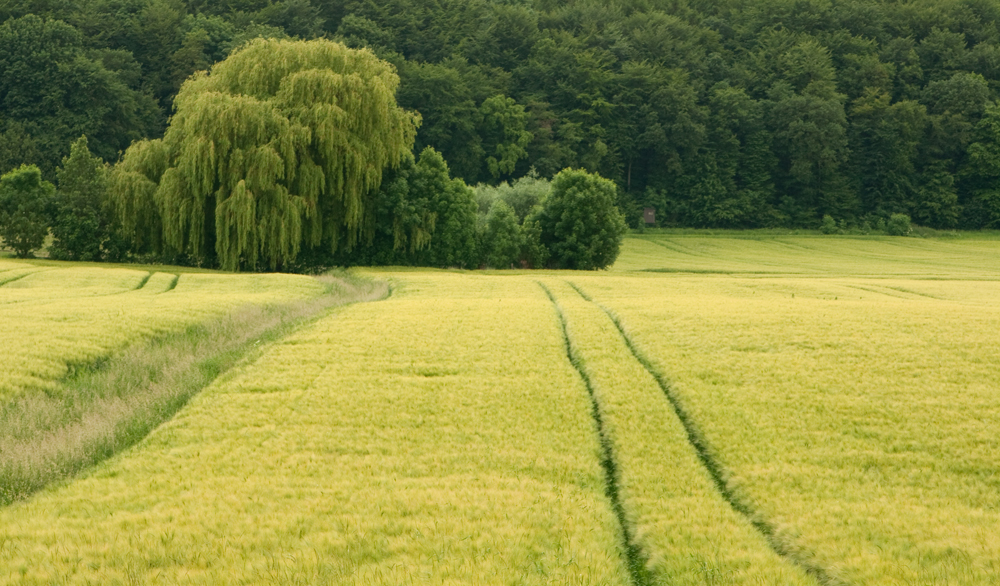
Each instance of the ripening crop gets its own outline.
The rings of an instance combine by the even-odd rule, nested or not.
[[[803,276],[822,278],[847,275],[878,278],[886,274],[931,279],[979,279],[988,274],[995,278],[1000,272],[1000,257],[996,253],[1000,246],[996,240],[958,240],[887,237],[858,237],[748,236],[737,238],[702,236],[672,236],[649,234],[628,238],[624,241],[621,255],[613,268],[616,272],[631,271],[650,273],[686,273],[740,276],[762,275]]]
[[[287,302],[317,296],[323,289],[313,278],[294,275],[228,275],[208,273],[166,273],[128,268],[76,267],[70,264],[38,265],[27,262],[0,260],[0,321],[3,331],[0,344],[0,404],[28,389],[55,391],[57,380],[66,374],[70,365],[85,365],[128,345],[168,331],[181,330],[243,305]]]
[[[688,439],[686,432],[655,378],[637,361],[609,316],[597,305],[586,300],[566,282],[547,278],[547,283],[567,321],[567,332],[575,357],[590,381],[617,467],[618,490],[630,532],[646,563],[651,579],[658,583],[693,586],[725,580],[721,583],[785,586],[818,584],[806,572],[775,553],[758,530],[723,499]]]
[[[625,240],[619,262],[610,272],[371,270],[363,274],[391,282],[389,299],[337,308],[227,372],[142,442],[70,481],[0,509],[0,585],[147,583],[151,584],[724,585],[976,586],[1000,583],[1000,444],[1000,345],[1000,240],[775,236],[751,238],[650,234]],[[45,332],[20,345],[6,332],[0,349],[32,368],[4,367],[2,382],[23,373],[14,393],[39,386],[54,392],[67,360],[91,360],[135,340],[204,318],[236,304],[309,293],[310,281],[284,276],[165,275],[118,269],[59,269],[0,260],[0,316],[7,332]]]
[[[655,269],[690,267],[703,260],[709,274],[640,273],[574,277],[574,282],[618,316],[630,337],[666,379],[726,472],[727,486],[775,528],[776,537],[798,560],[825,569],[829,575],[851,585],[976,585],[1000,583],[1000,492],[998,482],[1000,411],[1000,350],[995,342],[1000,323],[1000,243],[992,241],[850,240],[831,238],[783,238],[758,242],[718,238],[652,237],[632,248],[647,256],[652,245],[670,253],[626,260]],[[759,255],[760,273],[736,267]]]
[[[391,274],[395,293],[387,300],[342,308],[267,349],[258,361],[230,371],[138,446],[66,485],[45,490],[29,501],[0,510],[0,584],[104,584],[117,583],[208,584],[267,584],[628,585],[617,522],[609,507],[598,457],[599,443],[584,385],[567,361],[557,320],[545,293],[531,280],[417,271]]]

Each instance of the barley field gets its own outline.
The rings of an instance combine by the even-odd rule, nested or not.
[[[646,237],[628,263],[647,262],[645,273],[571,277],[574,283],[619,319],[630,339],[666,382],[723,472],[728,490],[772,529],[778,546],[806,565],[822,568],[833,584],[1000,584],[1000,439],[1000,349],[994,336],[1000,325],[1000,249],[994,241],[927,241],[915,239],[778,238],[752,242],[709,237]],[[712,258],[709,274],[683,273],[703,258]],[[760,270],[754,270],[752,258],[760,258]]]
[[[165,332],[180,330],[247,304],[278,303],[315,297],[322,289],[312,278],[295,275],[226,275],[214,273],[151,271],[128,268],[77,267],[70,263],[42,263],[0,259],[0,324],[4,325],[0,343],[0,404],[27,390],[56,392],[55,381],[64,376],[75,365],[86,364],[126,346]]]
[[[390,283],[388,299],[336,308],[224,374],[142,442],[71,479],[0,509],[0,584],[280,584],[965,585],[1000,584],[1000,392],[999,387],[1000,241],[972,239],[644,234],[627,238],[617,265],[607,272],[459,271],[368,268],[358,274]],[[197,301],[194,274],[176,281],[147,271],[84,269],[73,280],[0,259],[0,320],[51,332],[21,350],[6,326],[0,343],[27,354],[2,370],[8,396],[38,388],[53,394],[69,365],[111,352],[162,329],[182,327],[236,301]],[[311,286],[293,276],[199,274],[206,297],[309,296]],[[146,300],[180,292],[188,280],[191,307]],[[15,306],[35,302],[38,316]],[[20,289],[38,282],[37,297]],[[97,310],[119,298],[122,307]]]

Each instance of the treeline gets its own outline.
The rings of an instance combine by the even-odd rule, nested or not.
[[[493,186],[481,184],[474,189],[450,175],[446,162],[435,149],[427,146],[417,159],[406,149],[398,165],[387,170],[377,190],[361,195],[361,220],[352,238],[343,230],[344,210],[337,209],[325,223],[315,209],[310,214],[284,208],[308,207],[301,193],[289,193],[281,184],[261,185],[255,169],[231,170],[238,190],[227,190],[224,184],[212,194],[195,194],[177,166],[149,155],[160,147],[154,142],[136,142],[123,160],[113,168],[89,152],[87,137],[80,137],[57,170],[58,186],[43,179],[38,165],[25,165],[0,176],[0,238],[20,258],[30,257],[51,236],[48,252],[52,259],[78,261],[133,261],[219,267],[230,270],[274,270],[312,272],[336,266],[404,265],[467,268],[521,268],[604,269],[615,262],[627,227],[615,202],[617,190],[613,182],[582,170],[564,169],[551,181],[531,176]],[[229,156],[216,152],[218,159],[259,162],[247,152],[265,153],[271,145],[237,146]],[[315,240],[302,230],[302,223],[317,223],[322,229]],[[144,179],[150,167],[160,167],[156,183]],[[337,195],[326,191],[316,194],[318,203]],[[215,215],[215,222],[197,224],[197,219]],[[340,226],[334,230],[322,230],[323,224]]]
[[[260,36],[328,37],[371,49],[396,66],[401,82],[396,95],[400,105],[421,114],[415,152],[429,146],[441,153],[454,175],[471,184],[495,185],[534,173],[545,180],[567,167],[588,169],[616,182],[618,204],[631,225],[638,225],[642,207],[655,207],[659,225],[745,228],[774,226],[819,227],[826,215],[841,225],[876,225],[899,213],[929,227],[974,229],[1000,226],[1000,4],[995,0],[674,0],[499,1],[475,0],[227,0],[80,0],[74,3],[27,0],[4,3],[0,20],[0,172],[34,162],[50,180],[72,141],[85,133],[95,154],[112,163],[135,139],[162,135],[180,84],[192,73],[222,59],[247,39]]]
[[[112,232],[129,244],[130,253],[233,270],[311,270],[333,264],[408,264],[464,268],[517,266],[589,269],[604,268],[615,260],[627,225],[616,205],[615,183],[581,169],[565,169],[534,191],[532,201],[510,198],[525,213],[518,218],[500,187],[479,207],[475,193],[461,178],[453,178],[440,152],[426,146],[416,159],[412,152],[420,116],[397,105],[398,76],[393,66],[366,49],[352,49],[324,38],[305,41],[254,39],[211,68],[187,78],[174,100],[174,113],[162,139],[135,141],[108,173],[102,210],[111,215]],[[10,174],[0,177],[0,228],[10,224],[10,194],[20,193]]]

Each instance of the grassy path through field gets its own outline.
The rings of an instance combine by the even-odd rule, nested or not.
[[[617,522],[605,497],[598,439],[584,386],[566,359],[560,328],[545,293],[531,280],[416,271],[398,274],[393,295],[388,300],[344,308],[270,347],[260,359],[222,377],[140,444],[65,485],[44,490],[30,500],[0,510],[0,584],[305,584],[575,585],[622,586],[629,584]]]
[[[58,381],[76,366],[88,366],[96,360],[118,353],[128,346],[216,319],[240,307],[280,304],[310,299],[322,294],[324,288],[312,278],[302,275],[260,274],[238,275],[207,272],[165,272],[145,270],[127,266],[90,266],[67,263],[0,259],[0,357],[0,407],[22,394],[59,393]]]
[[[253,355],[260,344],[278,339],[333,307],[383,298],[389,292],[387,283],[362,280],[347,275],[327,276],[315,278],[326,290],[312,299],[262,305],[249,305],[200,324],[133,345],[93,365],[84,365],[59,381],[56,392],[24,392],[0,407],[0,507],[27,497],[45,485],[69,477],[135,444],[176,412],[194,395],[231,367]],[[150,289],[154,295],[177,282],[178,276],[149,273],[134,290]]]
[[[656,380],[634,356],[612,320],[600,307],[583,298],[569,282],[546,278],[545,283],[565,320],[572,358],[593,390],[609,449],[615,461],[617,494],[623,510],[624,524],[645,565],[644,578],[648,584],[744,584],[805,585],[818,583],[806,571],[773,552],[765,538],[720,495],[719,491],[689,440],[687,433]]]

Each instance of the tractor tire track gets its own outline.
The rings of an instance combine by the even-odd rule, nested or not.
[[[753,504],[738,495],[728,484],[725,479],[727,475],[724,466],[716,459],[709,443],[690,414],[683,406],[670,385],[654,366],[647,356],[637,346],[624,327],[620,318],[606,307],[594,301],[583,289],[573,282],[566,281],[582,298],[602,310],[610,319],[621,335],[627,347],[637,361],[648,371],[664,394],[684,428],[688,441],[702,464],[709,474],[719,493],[732,509],[741,515],[762,535],[769,546],[775,553],[797,566],[825,586],[849,586],[849,584],[834,576],[824,568],[813,563],[800,554],[801,549],[784,542],[779,538],[776,528],[763,517]]]
[[[175,274],[174,277],[168,286],[162,293],[167,293],[174,290],[177,286],[180,278],[180,274]]]
[[[573,348],[568,332],[566,316],[550,289],[540,282],[536,281],[548,297],[558,317],[567,358],[584,383],[593,408],[591,414],[596,424],[602,453],[601,463],[605,477],[605,493],[611,503],[614,514],[618,521],[621,539],[625,549],[626,563],[633,586],[650,586],[655,583],[646,568],[646,556],[632,538],[632,532],[628,531],[626,515],[619,493],[619,476],[613,446],[607,433],[599,402],[590,378]]]

